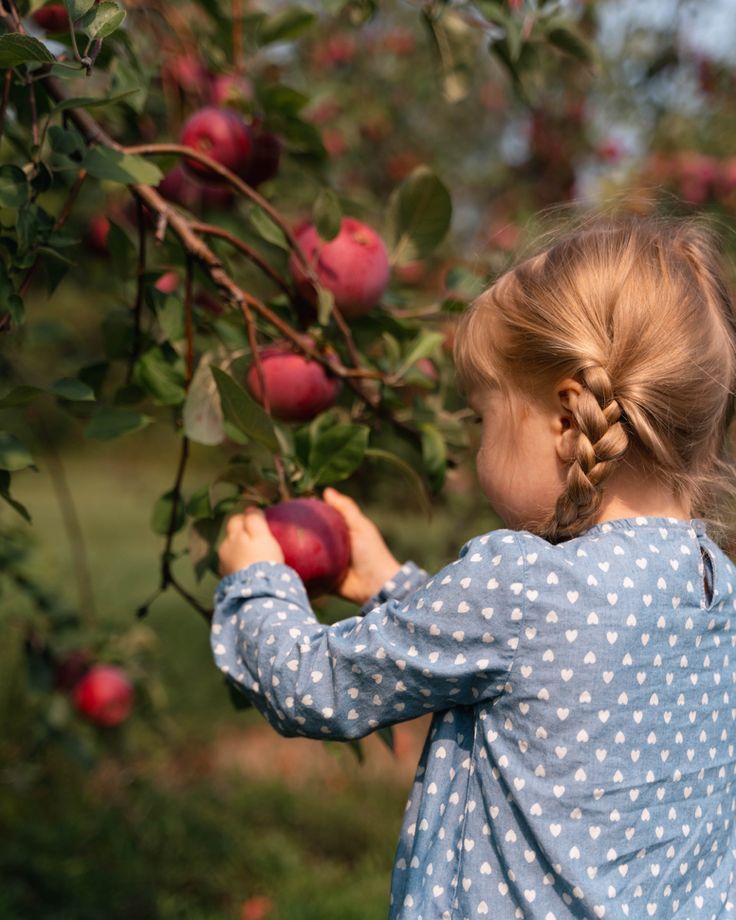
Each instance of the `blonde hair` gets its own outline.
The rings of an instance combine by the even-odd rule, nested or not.
[[[575,456],[552,515],[533,529],[553,543],[575,536],[595,524],[608,475],[622,462],[658,475],[724,538],[730,527],[722,514],[734,493],[734,470],[727,453],[728,429],[733,416],[736,381],[736,317],[716,236],[702,220],[626,217],[598,217],[504,273],[461,317],[456,330],[454,356],[459,387],[466,395],[477,387],[498,386],[510,396],[513,390],[532,398],[568,376],[578,381],[583,389],[573,413],[579,429]]]

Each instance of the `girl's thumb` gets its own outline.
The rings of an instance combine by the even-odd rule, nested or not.
[[[323,492],[323,498],[327,503],[348,517],[358,511],[356,503],[348,496],[338,491],[332,487],[327,487]]]

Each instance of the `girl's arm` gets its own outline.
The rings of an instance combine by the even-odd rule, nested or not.
[[[498,531],[471,539],[462,547],[459,558],[404,598],[391,597],[362,616],[352,617],[331,625],[320,624],[311,609],[303,583],[295,571],[281,562],[256,562],[225,577],[218,586],[211,638],[216,663],[281,734],[345,740],[362,737],[378,728],[459,705],[472,705],[499,695],[504,691],[518,641],[523,612],[523,555],[516,538],[510,531]]]

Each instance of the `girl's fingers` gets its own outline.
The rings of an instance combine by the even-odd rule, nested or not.
[[[254,538],[267,535],[271,536],[271,532],[269,528],[264,514],[262,510],[255,506],[249,506],[244,511],[242,516],[243,526],[247,533]]]

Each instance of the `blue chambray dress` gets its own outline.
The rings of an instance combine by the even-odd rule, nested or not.
[[[734,567],[699,522],[641,516],[597,524],[581,536],[555,546],[526,531],[496,530],[468,540],[457,559],[432,577],[409,561],[357,615],[329,626],[315,620],[299,575],[284,564],[256,563],[223,579],[217,587],[211,641],[216,663],[282,735],[337,739],[359,738],[380,727],[434,712],[405,813],[391,881],[390,920],[562,920],[566,918],[717,918],[734,915],[734,720]]]

